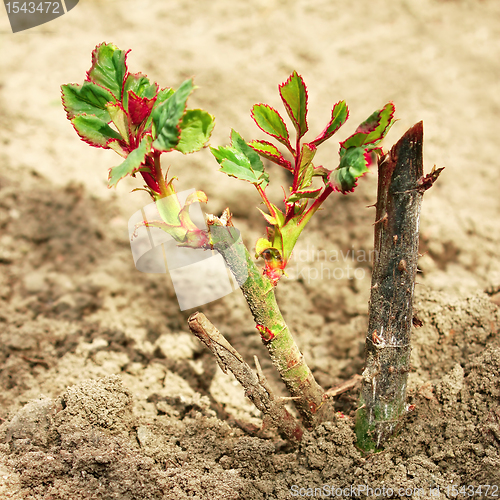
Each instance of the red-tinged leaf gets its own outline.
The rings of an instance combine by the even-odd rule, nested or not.
[[[320,165],[321,166],[315,167],[314,166],[313,172],[313,176],[320,176],[324,179],[328,178],[331,172],[331,170],[324,167]]]
[[[106,89],[92,82],[84,82],[83,85],[73,84],[61,85],[63,105],[69,120],[80,114],[94,115],[104,121],[109,122],[110,119],[106,109],[107,103],[116,101],[115,97]]]
[[[389,102],[378,112],[379,116],[378,125],[374,130],[371,130],[369,134],[365,140],[364,145],[369,144],[376,145],[383,139],[390,129],[395,121],[394,117],[395,111],[395,107],[393,103]]]
[[[317,138],[311,143],[318,146],[325,141],[335,134],[338,130],[347,120],[349,115],[349,111],[345,101],[340,101],[333,107],[332,112],[331,119],[327,126],[323,131]]]
[[[147,77],[141,73],[134,73],[136,74],[129,73],[126,77],[123,88],[123,103],[125,110],[129,111],[128,104],[129,92],[131,91],[138,97],[142,98],[153,99],[158,93],[159,86],[156,82],[151,83]]]
[[[307,144],[307,143],[302,146],[300,159],[300,163],[298,173],[298,177],[297,182],[293,185],[295,185],[297,189],[303,189],[311,185],[314,168],[312,162],[316,152],[316,146],[313,144]]]
[[[127,144],[130,144],[129,138],[130,132],[130,127],[129,118],[123,107],[121,103],[116,103],[112,104],[108,104],[106,108],[113,123],[116,127],[121,136]]]
[[[143,122],[150,114],[153,107],[155,103],[156,97],[150,98],[137,96],[134,91],[127,91],[128,99],[128,109],[132,125],[137,125]]]
[[[170,97],[175,93],[174,89],[169,87],[165,87],[167,88],[163,88],[158,92],[157,97],[154,108],[156,109],[158,107]]]
[[[256,255],[255,253],[256,258],[260,257],[262,253],[269,249],[278,250],[276,249],[275,249],[270,241],[264,238],[259,238],[256,243]]]
[[[151,150],[152,140],[152,136],[146,135],[141,141],[138,147],[129,154],[124,162],[118,166],[111,168],[109,174],[108,187],[116,186],[121,179],[142,170],[150,170],[144,164],[146,156]]]
[[[373,162],[373,155],[376,153],[367,151],[362,147],[353,147],[346,150],[341,150],[341,157],[339,167],[331,172],[329,179],[331,187],[335,190],[345,194],[349,192],[353,192],[357,184],[357,179],[363,176],[369,171],[368,168]]]
[[[106,122],[98,118],[94,115],[88,115],[82,114],[74,117],[71,122],[81,139],[90,145],[95,147],[108,148],[107,142],[113,139],[122,140],[121,135],[110,127]]]
[[[215,125],[215,120],[214,116],[203,110],[199,109],[192,109],[185,112],[180,123],[181,134],[178,145],[174,148],[184,154],[193,153],[205,147],[209,140]]]
[[[295,70],[287,81],[279,86],[279,92],[288,114],[296,129],[299,139],[307,132],[308,128],[306,119],[307,115],[307,90],[302,78]]]
[[[315,198],[319,195],[323,188],[319,188],[317,189],[309,189],[299,190],[294,192],[290,195],[286,201],[286,203],[291,203],[299,201],[299,200],[309,198],[307,199]]]
[[[251,115],[258,127],[263,131],[288,147],[291,148],[289,141],[289,134],[286,126],[280,114],[273,108],[265,104],[255,104],[251,111]]]
[[[258,207],[256,207],[260,212],[268,223],[271,225],[277,225],[278,222],[276,218],[264,212]]]
[[[285,168],[290,171],[293,171],[293,169],[290,162],[284,158],[280,151],[270,142],[258,140],[255,140],[248,143],[249,146],[253,149],[261,156]]]
[[[368,146],[369,145],[376,146],[385,136],[394,122],[394,118],[393,118],[395,110],[394,104],[390,102],[380,110],[378,110],[371,114],[365,121],[360,124],[355,133],[340,144],[341,149],[348,149],[354,147]]]
[[[113,44],[102,43],[96,47],[92,53],[92,65],[90,69],[87,73],[87,80],[102,86],[107,89],[115,96],[117,100],[121,100],[122,96],[122,90],[125,76],[127,72],[126,58],[129,51],[124,51],[119,49]]]
[[[120,141],[116,139],[111,139],[105,144],[108,148],[113,150],[121,156],[125,158],[127,157],[128,153],[128,151],[123,147],[125,146],[124,141]]]
[[[285,215],[278,207],[271,203],[270,204],[271,208],[273,209],[275,218],[276,218],[278,227],[282,227],[284,225],[285,221]]]

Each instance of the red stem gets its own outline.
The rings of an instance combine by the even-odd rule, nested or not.
[[[269,211],[271,216],[276,217],[276,214],[274,209],[272,205],[268,199],[267,196],[264,191],[260,186],[261,185],[256,185],[256,187],[265,204]]]
[[[333,189],[330,185],[328,185],[318,198],[317,198],[311,206],[306,212],[302,218],[301,221],[305,218],[307,217],[309,218],[319,209],[321,205],[334,190]]]
[[[147,159],[147,165],[150,169],[150,172],[145,171],[141,171],[141,174],[148,187],[157,193],[160,193],[160,187],[152,173],[153,171],[154,173],[154,167],[153,163],[152,158],[148,156]]]
[[[300,139],[297,135],[296,146],[296,155],[294,155],[295,162],[294,169],[294,177],[292,191],[295,191],[297,188],[299,169],[301,157],[300,140]]]
[[[159,186],[161,197],[165,197],[169,195],[162,173],[160,161],[160,152],[154,151],[153,155],[154,163],[154,167],[155,177],[157,182]]]

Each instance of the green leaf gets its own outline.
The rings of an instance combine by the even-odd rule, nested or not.
[[[283,259],[286,263],[290,259],[294,247],[299,237],[307,222],[303,215],[299,211],[299,213],[287,221],[287,223],[280,230],[280,236]]]
[[[141,141],[138,147],[129,154],[124,162],[118,166],[111,168],[109,174],[108,187],[116,186],[121,179],[138,171],[147,169],[144,164],[146,155],[151,151],[152,138],[147,134]]]
[[[395,110],[394,104],[390,102],[383,108],[372,113],[365,121],[360,124],[355,133],[340,144],[342,149],[348,149],[352,147],[359,147],[365,145],[371,145],[375,146],[382,140],[389,130],[394,122],[394,118],[393,118]]]
[[[349,115],[348,107],[344,101],[340,101],[333,107],[332,112],[331,119],[327,126],[323,131],[311,144],[318,146],[325,141],[335,134],[338,130],[346,121]]]
[[[251,111],[251,115],[258,127],[266,133],[291,148],[289,141],[289,133],[283,120],[279,113],[273,108],[265,104],[255,104]]]
[[[278,207],[271,203],[270,202],[270,206],[274,209],[274,213],[277,220],[277,223],[278,227],[282,227],[284,225],[285,221],[285,215]]]
[[[184,81],[179,88],[161,104],[154,107],[152,112],[153,120],[153,135],[156,139],[153,144],[154,148],[160,151],[169,151],[176,147],[179,142],[181,130],[179,125],[185,111],[187,99],[194,89],[193,81],[192,79]]]
[[[315,167],[314,166],[313,172],[313,176],[320,176],[324,179],[323,180],[327,179],[331,172],[331,170],[324,167],[320,165],[321,166]]]
[[[124,149],[123,144],[122,146],[123,142],[118,140],[114,139],[109,141],[106,144],[108,148],[113,150],[121,156],[125,158],[128,156],[128,152]]]
[[[259,238],[256,243],[256,249],[255,247],[256,253],[256,258],[260,257],[263,252],[269,249],[272,249],[277,251],[277,249],[273,248],[273,246],[271,242],[264,238]]]
[[[164,88],[159,91],[157,95],[156,99],[149,117],[148,118],[145,125],[144,130],[148,130],[151,124],[153,119],[153,115],[163,102],[173,95],[174,91],[172,88]]]
[[[264,212],[258,207],[256,207],[261,213],[267,222],[271,225],[277,225],[278,223],[277,219],[274,217]]]
[[[298,189],[302,189],[307,187],[311,185],[314,169],[312,162],[316,152],[316,147],[311,144],[303,144],[301,151],[300,164],[299,168],[297,185]]]
[[[74,117],[71,121],[76,131],[82,140],[95,147],[109,148],[106,143],[112,139],[122,140],[121,135],[110,127],[106,122],[93,115],[87,115],[83,114]]]
[[[210,148],[213,154],[221,166],[220,170],[230,176],[250,182],[256,186],[260,186],[264,189],[267,185],[269,181],[269,175],[264,171],[264,167],[257,153],[249,146],[246,143],[237,132],[233,130],[231,135],[232,145],[228,147]]]
[[[108,104],[106,108],[112,121],[116,127],[118,131],[127,144],[129,144],[129,121],[128,117],[121,104],[122,103],[117,103],[113,104]]]
[[[158,92],[158,84],[154,82],[152,84],[146,76],[140,73],[134,73],[136,74],[129,73],[125,80],[123,91],[123,105],[125,110],[128,111],[128,106],[129,92],[134,92],[135,95],[139,97],[144,97],[150,99],[154,98]]]
[[[368,154],[363,147],[355,147],[344,151],[344,153],[341,152],[341,157],[339,167],[331,172],[329,179],[331,185],[334,189],[343,193],[352,192],[357,185],[357,179],[365,174],[368,170],[367,166],[368,162],[365,155]]]
[[[290,171],[293,171],[293,169],[290,162],[284,158],[282,154],[272,143],[265,141],[255,140],[248,143],[249,146],[257,152],[260,156],[265,158],[285,168]]]
[[[174,89],[172,88],[167,87],[162,89],[158,92],[156,101],[155,102],[155,109],[158,107],[175,93]]]
[[[181,134],[179,142],[175,149],[185,154],[194,152],[199,150],[205,146],[210,138],[215,125],[215,121],[214,117],[204,110],[198,109],[187,110],[184,115],[180,124]]]
[[[69,120],[80,114],[94,115],[100,119],[109,122],[110,118],[106,109],[106,104],[110,102],[116,102],[115,97],[106,89],[92,82],[84,82],[83,85],[73,84],[62,85],[62,100],[64,108],[67,114]]]
[[[320,188],[316,189],[309,189],[299,190],[292,193],[286,201],[288,203],[296,202],[302,199],[309,198],[309,199],[314,198],[315,198],[319,195],[323,188]]]
[[[279,91],[287,112],[295,127],[299,138],[300,138],[307,132],[308,128],[306,119],[307,115],[307,90],[301,76],[294,71],[287,81],[279,86]]]
[[[125,51],[118,49],[115,45],[103,43],[97,46],[92,53],[92,67],[87,73],[88,80],[102,86],[110,91],[115,96],[117,100],[121,100],[124,78],[127,72],[126,62],[126,58],[129,51]]]
[[[385,136],[394,123],[394,118],[395,108],[394,103],[390,102],[377,112],[378,116],[378,124],[374,130],[372,130],[366,138],[364,144],[371,144],[375,145],[379,143]]]
[[[307,207],[308,207],[308,203],[303,199],[302,199],[298,201],[300,202],[299,203],[295,203],[293,209],[294,207],[294,216],[301,215],[305,212]],[[316,197],[318,196],[313,196]]]

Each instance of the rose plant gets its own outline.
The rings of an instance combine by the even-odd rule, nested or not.
[[[80,138],[92,146],[115,151],[124,161],[109,170],[108,187],[114,187],[126,176],[142,177],[145,186],[138,188],[147,191],[157,206],[160,220],[142,222],[166,231],[180,246],[198,249],[215,249],[220,253],[238,281],[255,321],[257,329],[300,414],[302,424],[297,421],[273,399],[272,392],[260,371],[252,389],[246,379],[214,348],[222,348],[241,364],[242,359],[204,317],[196,314],[190,318],[190,328],[212,348],[223,368],[229,367],[244,385],[248,395],[290,439],[300,439],[303,425],[311,429],[330,415],[324,391],[317,383],[281,314],[275,298],[275,288],[284,275],[295,245],[304,228],[328,197],[334,192],[346,194],[354,191],[358,181],[383,153],[379,145],[394,122],[394,106],[391,102],[373,113],[345,140],[340,143],[338,163],[331,168],[314,164],[317,149],[335,134],[348,118],[349,112],[345,101],[340,101],[333,106],[330,118],[324,129],[311,140],[304,139],[308,129],[308,93],[302,77],[295,71],[279,87],[279,93],[292,127],[292,134],[279,112],[267,104],[255,104],[250,113],[258,128],[269,136],[270,140],[246,140],[232,129],[230,145],[210,148],[222,173],[255,185],[266,210],[259,209],[268,225],[266,235],[256,241],[254,256],[233,236],[231,216],[227,208],[220,217],[207,215],[207,229],[199,229],[190,218],[189,207],[196,202],[208,202],[204,191],[193,192],[182,205],[178,200],[173,176],[163,172],[160,157],[175,150],[187,155],[206,147],[214,127],[214,117],[205,110],[188,108],[187,100],[195,88],[192,78],[185,81],[176,89],[163,88],[140,73],[130,73],[127,66],[127,52],[109,43],[101,43],[92,52],[92,65],[83,83],[62,85],[62,100],[67,116]],[[293,179],[281,200],[269,200],[266,190],[270,180],[263,158],[289,171]],[[257,268],[256,259],[263,259],[263,270]],[[256,384],[264,394],[258,402]]]

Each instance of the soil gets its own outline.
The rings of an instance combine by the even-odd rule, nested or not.
[[[448,498],[471,496],[494,499],[500,495],[500,262],[500,207],[496,124],[500,110],[500,4],[494,0],[340,1],[152,2],[82,0],[71,12],[47,24],[13,35],[5,15],[0,21],[0,407],[0,499],[60,500],[157,499],[279,499],[334,496],[371,498],[399,497]],[[206,108],[218,118],[212,145],[227,144],[231,126],[247,138],[261,138],[247,113],[253,103],[266,102],[281,110],[276,86],[295,68],[308,84],[311,133],[322,131],[333,103],[346,98],[352,117],[338,134],[341,141],[375,109],[392,99],[399,118],[385,142],[387,150],[411,124],[424,119],[426,171],[435,164],[447,167],[436,184],[424,197],[421,221],[421,257],[414,311],[418,320],[412,334],[413,352],[408,394],[409,409],[398,433],[379,453],[364,456],[356,447],[352,419],[357,406],[357,389],[335,398],[336,417],[306,435],[295,448],[270,429],[259,430],[263,420],[233,378],[222,373],[210,353],[189,333],[186,321],[192,310],[181,312],[168,274],[142,274],[134,268],[127,229],[128,217],[150,201],[145,194],[128,192],[142,183],[127,178],[113,192],[106,189],[107,169],[118,163],[114,153],[90,148],[76,137],[59,103],[59,85],[81,81],[90,64],[90,50],[103,40],[131,50],[128,67],[172,87],[194,74],[198,87],[190,106]],[[332,196],[298,242],[288,279],[281,280],[277,292],[283,313],[320,384],[327,389],[362,371],[369,296],[374,214],[377,175],[367,175],[353,194]],[[173,154],[165,160],[179,178],[178,189],[201,188],[209,194],[208,212],[217,213],[229,206],[249,248],[264,231],[264,221],[255,208],[259,199],[252,187],[218,173],[215,161],[206,150],[189,157]],[[257,355],[273,388],[285,396],[239,291],[200,308],[249,362]],[[271,195],[279,200],[284,174],[270,165]],[[334,166],[338,146],[333,141],[320,152],[320,163]]]

